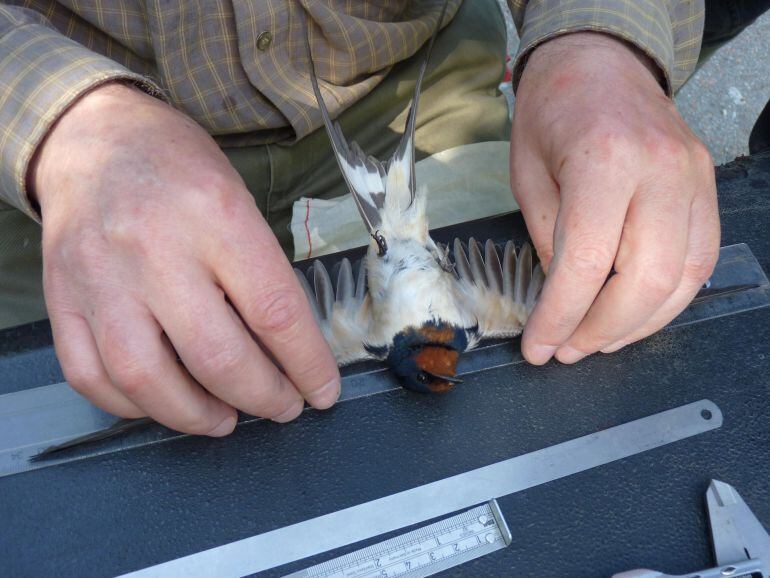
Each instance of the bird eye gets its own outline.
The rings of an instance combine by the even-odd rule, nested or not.
[[[421,372],[422,373],[418,373],[416,377],[417,381],[423,384],[427,384],[430,380],[429,376],[425,373]]]

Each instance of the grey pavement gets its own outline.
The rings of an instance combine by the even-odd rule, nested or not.
[[[770,97],[770,12],[767,12],[735,39],[723,47],[699,69],[677,95],[676,102],[682,115],[697,135],[707,144],[716,164],[721,164],[748,152],[748,136],[757,117]]]

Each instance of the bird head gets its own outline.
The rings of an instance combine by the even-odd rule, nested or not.
[[[429,322],[418,328],[408,328],[396,335],[387,357],[387,361],[391,369],[400,379],[404,387],[422,393],[443,393],[448,391],[457,383],[461,381],[455,377],[459,355],[466,349],[468,342],[467,331],[462,328],[457,328],[442,322]]]

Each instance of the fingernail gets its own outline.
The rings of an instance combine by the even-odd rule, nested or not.
[[[293,404],[290,408],[281,414],[277,416],[272,418],[272,421],[279,423],[286,423],[291,421],[297,418],[302,412],[304,408],[304,403],[301,398]]]
[[[208,433],[208,436],[215,437],[222,437],[230,434],[234,430],[237,420],[236,416],[231,416],[224,419],[221,423]]]
[[[557,346],[541,345],[534,345],[528,348],[527,355],[526,357],[529,362],[536,365],[540,365],[544,364],[552,358],[557,349]]]
[[[317,409],[327,409],[335,404],[339,397],[341,392],[341,383],[339,378],[336,378],[326,384],[308,396],[308,402]]]
[[[570,364],[575,363],[588,355],[587,353],[577,350],[569,346],[561,346],[556,353],[556,357],[559,362],[566,364]]]

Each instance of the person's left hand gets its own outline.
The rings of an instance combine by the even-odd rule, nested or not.
[[[526,326],[522,341],[523,356],[533,364],[544,364],[553,356],[563,363],[573,363],[596,351],[611,352],[649,335],[663,327],[686,307],[715,267],[720,239],[714,169],[707,149],[690,130],[660,86],[652,63],[620,40],[598,33],[574,33],[551,40],[534,50],[524,70],[516,99],[511,144],[511,184],[547,277],[539,301]],[[607,280],[613,265],[616,274]]]

